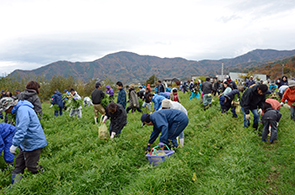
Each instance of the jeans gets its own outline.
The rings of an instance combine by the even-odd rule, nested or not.
[[[254,116],[253,123],[258,125],[259,121],[259,116],[258,111],[257,109],[254,109],[250,111],[252,112]],[[244,119],[244,127],[246,127],[250,126],[250,121],[246,120],[246,115],[243,107],[241,107],[242,113],[243,111]]]
[[[60,113],[60,117],[63,113],[62,110],[64,108],[59,107],[59,110],[55,110],[54,113],[55,116],[58,117],[58,111]]]
[[[144,108],[146,105],[148,108],[150,112],[151,110],[151,104],[149,103],[144,102],[142,106]]]
[[[262,139],[266,140],[269,132],[269,126],[271,126],[271,133],[270,140],[274,141],[275,140],[277,139],[277,122],[273,120],[264,120],[262,121],[263,125],[263,128]]]

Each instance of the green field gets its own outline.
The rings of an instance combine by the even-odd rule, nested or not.
[[[263,143],[252,127],[247,129],[243,127],[243,117],[240,111],[237,119],[233,118],[231,112],[221,115],[218,101],[216,96],[212,107],[205,112],[200,105],[200,100],[194,99],[188,102],[189,94],[181,95],[182,104],[188,109],[189,123],[185,131],[185,147],[176,150],[175,156],[155,167],[150,165],[144,153],[152,130],[152,126],[141,127],[140,117],[141,113],[128,113],[128,123],[123,130],[121,136],[112,140],[105,141],[98,139],[98,126],[94,124],[93,115],[93,107],[83,108],[83,119],[69,118],[69,111],[60,117],[55,118],[48,102],[43,104],[44,113],[50,117],[42,121],[48,144],[42,151],[40,162],[46,170],[43,174],[32,175],[30,172],[26,171],[22,180],[9,190],[12,169],[7,169],[2,156],[0,160],[0,193],[13,194],[129,194],[295,194],[295,134],[294,121],[290,121],[290,110],[284,108],[280,109],[283,115],[278,128],[278,140],[275,144]],[[258,128],[262,131],[262,123]],[[157,144],[157,139],[153,146]]]

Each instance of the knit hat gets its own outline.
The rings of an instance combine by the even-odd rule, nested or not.
[[[162,108],[171,108],[171,101],[167,99],[163,99],[165,100],[162,100]]]
[[[291,80],[292,81],[289,81],[288,85],[289,83],[289,87],[291,87],[295,86],[295,81]]]
[[[17,100],[16,102],[13,98],[7,97],[5,97],[1,99],[0,102],[0,112],[5,111],[11,107],[11,106],[15,106],[17,104]]]

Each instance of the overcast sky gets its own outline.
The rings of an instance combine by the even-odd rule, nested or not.
[[[114,52],[123,51],[128,51],[143,55],[152,55],[162,57],[181,57],[192,60],[232,58],[256,49],[266,49],[289,50],[295,49],[295,4],[293,0],[176,0],[97,0],[0,0],[0,74],[8,74],[17,69],[31,70],[59,60],[78,61],[92,61]]]

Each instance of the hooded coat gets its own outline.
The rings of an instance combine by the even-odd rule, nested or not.
[[[11,112],[16,115],[16,132],[14,137],[13,138],[12,144],[15,146],[20,146],[23,151],[33,151],[44,147],[48,144],[47,143],[44,132],[42,128],[39,120],[37,114],[33,111],[34,106],[28,101],[24,100],[25,101],[19,101],[13,108]]]
[[[53,103],[53,105],[57,104],[60,108],[63,108],[63,101],[62,94],[60,92],[56,92],[53,97],[52,105]]]
[[[114,92],[112,88],[108,85],[105,87],[107,88],[106,92],[110,97],[114,96]]]
[[[264,120],[272,120],[278,122],[279,122],[280,119],[282,115],[279,111],[272,108],[267,108],[269,109],[266,109],[264,114],[261,118],[262,122]]]
[[[258,86],[259,85],[256,85],[252,87],[247,89],[244,93],[240,101],[240,104],[243,108],[246,114],[247,114],[251,113],[248,111],[252,110],[257,109],[257,106],[262,109],[263,109],[263,102],[265,102],[265,94],[261,95],[259,95],[257,90]]]
[[[25,89],[23,93],[22,91],[19,96],[19,100],[26,100],[30,102],[31,103],[32,103],[34,111],[39,115],[42,116],[43,114],[42,109],[41,102],[38,96],[36,91],[32,89]]]

